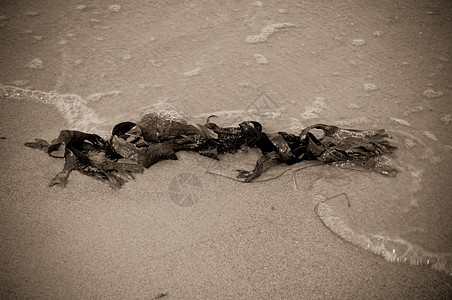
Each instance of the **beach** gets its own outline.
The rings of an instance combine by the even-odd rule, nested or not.
[[[262,111],[258,116],[265,126],[295,127],[294,118],[305,125],[312,123],[355,120],[358,127],[385,127],[389,130],[408,132],[424,142],[442,162],[435,165],[443,179],[449,174],[451,131],[449,122],[439,120],[451,113],[450,29],[451,5],[445,2],[420,1],[406,13],[402,9],[411,6],[410,1],[402,1],[393,7],[382,1],[343,1],[330,8],[307,2],[228,2],[209,6],[200,0],[188,3],[125,1],[82,1],[55,5],[53,1],[7,1],[0,5],[0,34],[5,42],[1,45],[0,174],[0,298],[5,299],[343,299],[448,299],[452,296],[452,277],[425,264],[394,263],[345,241],[323,224],[314,209],[324,198],[347,191],[354,210],[349,222],[375,234],[378,217],[368,212],[382,208],[375,199],[386,195],[382,192],[363,189],[372,185],[385,186],[390,181],[369,175],[354,174],[329,166],[303,169],[293,174],[288,172],[273,180],[246,184],[207,172],[211,169],[232,171],[231,165],[213,165],[208,158],[185,152],[178,153],[178,160],[160,161],[118,190],[77,172],[72,173],[65,188],[47,186],[49,182],[63,167],[64,161],[23,145],[37,137],[51,142],[64,129],[88,130],[106,136],[116,122],[134,118],[148,106],[170,104],[199,119],[211,112],[224,112],[232,122],[241,118],[250,106]],[[419,202],[400,207],[400,218],[417,226],[409,216],[424,215],[422,230],[440,233],[438,241],[419,235],[407,240],[434,245],[435,253],[452,251],[449,213],[451,208],[446,179],[437,190],[430,183],[419,195]],[[424,28],[430,43],[419,42],[419,36],[411,37],[413,24]],[[315,12],[324,20],[334,16],[339,19],[336,24],[316,23]],[[430,208],[423,202],[430,195],[435,195],[439,209]],[[290,52],[294,39],[303,36],[306,45]],[[301,60],[310,74],[302,75],[294,60]],[[302,10],[312,12],[311,19],[302,21]],[[425,62],[417,56],[433,47]],[[383,48],[388,45],[399,45],[397,51]],[[37,62],[30,64],[36,58],[43,60],[43,69]],[[341,57],[330,66],[331,56]],[[337,25],[340,31],[327,35]],[[398,216],[389,216],[390,225]],[[252,168],[253,162],[247,162],[245,168]],[[413,171],[422,168],[413,164]]]

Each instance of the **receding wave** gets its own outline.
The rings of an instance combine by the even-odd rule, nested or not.
[[[60,94],[56,92],[46,92],[21,88],[13,86],[9,86],[0,84],[0,97],[12,100],[26,100],[26,99],[43,103],[56,107],[64,118],[69,128],[76,130],[91,132],[95,132],[101,135],[108,135],[103,128],[108,122],[97,114],[94,109],[88,106],[90,102],[96,101],[106,96],[113,96],[121,93],[117,91],[104,93],[96,93],[90,96],[85,99],[78,95],[74,94]]]
[[[329,186],[325,180],[315,183],[311,194],[316,203],[315,212],[325,226],[332,232],[343,240],[356,246],[380,256],[391,262],[400,262],[427,267],[452,275],[452,256],[450,236],[450,215],[448,211],[451,189],[448,179],[444,176],[441,168],[448,165],[449,156],[440,142],[425,139],[423,132],[412,128],[404,127],[403,130],[394,129],[390,131],[399,148],[391,163],[401,171],[395,178],[381,178],[372,176],[350,175],[349,184],[340,186]],[[336,196],[327,197],[325,194],[333,195],[337,192]]]
[[[317,215],[325,226],[331,230],[335,234],[343,240],[347,242],[383,257],[390,262],[402,262],[414,265],[429,266],[433,269],[445,272],[452,276],[452,253],[439,253],[430,251],[401,238],[379,235],[368,233],[362,233],[358,230],[348,225],[343,219],[341,215],[335,211],[335,209],[326,202],[322,202],[316,206],[315,211]]]

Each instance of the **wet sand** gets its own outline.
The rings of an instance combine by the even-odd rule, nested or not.
[[[22,143],[38,136],[49,140],[58,134],[57,128],[64,125],[51,107],[31,102],[13,102],[2,100],[1,123],[1,160],[1,219],[2,242],[0,246],[1,270],[1,294],[3,299],[24,298],[52,299],[121,298],[149,299],[163,293],[167,293],[166,299],[256,299],[284,298],[381,299],[386,298],[409,299],[447,299],[451,292],[451,278],[439,272],[420,267],[391,263],[342,241],[330,232],[315,215],[312,199],[305,198],[303,191],[294,192],[289,180],[254,184],[253,188],[245,187],[240,183],[206,174],[204,169],[196,166],[196,156],[184,152],[179,155],[180,161],[160,162],[118,191],[114,191],[106,184],[76,173],[72,174],[68,186],[64,189],[47,187],[47,183],[63,167],[63,161],[52,158],[39,151],[24,147]],[[170,199],[172,178],[189,171],[201,181],[202,192],[193,206],[181,207]],[[182,194],[194,193],[187,188]]]
[[[452,280],[450,276],[424,267],[392,263],[343,241],[329,231],[318,218],[314,210],[318,200],[302,187],[294,191],[291,175],[286,174],[277,180],[247,185],[206,173],[208,162],[194,154],[178,153],[179,161],[166,161],[157,164],[116,192],[107,185],[74,172],[65,189],[47,187],[48,181],[63,168],[63,161],[49,157],[42,152],[24,147],[23,143],[37,137],[52,141],[68,124],[56,107],[24,99],[14,100],[1,98],[0,125],[0,163],[2,171],[0,177],[0,298],[5,299],[27,298],[48,299],[124,298],[152,299],[160,296],[164,299],[267,299],[279,298],[300,299],[449,299],[452,293]],[[71,72],[58,76],[63,60],[55,47],[61,40],[61,35],[52,36],[53,25],[43,22],[34,34],[45,39],[28,39],[29,45],[4,30],[11,47],[1,46],[3,72],[0,76],[2,84],[11,84],[14,80],[26,78],[30,86],[43,91],[73,92],[85,96],[100,91],[122,90],[124,98],[133,98],[149,92],[154,97],[160,96],[158,87],[150,92],[147,87],[133,94],[137,86],[127,86],[128,77],[136,79],[128,68],[140,73],[139,63],[126,65],[127,59],[120,60],[122,75],[101,77],[94,83],[87,63],[65,68]],[[221,110],[234,105],[222,100],[229,99],[239,102],[256,94],[254,84],[261,84],[257,77],[244,81],[238,76],[236,81],[242,82],[241,91],[236,83],[228,89],[223,86],[212,86],[200,95],[196,94],[203,79],[189,74],[171,85],[172,76],[196,70],[195,57],[196,49],[187,49],[188,55],[178,70],[176,61],[165,61],[167,68],[162,67],[159,74],[141,74],[154,85],[163,84],[162,94],[176,99],[185,98],[177,103],[193,114],[201,114],[196,97],[206,94],[218,96],[212,107]],[[290,77],[273,83],[268,79],[267,86],[281,85],[287,95],[303,92],[310,99],[317,94],[311,87],[318,78],[325,96],[331,96],[337,91],[320,75],[314,80],[307,80],[303,88],[290,88]],[[10,19],[3,22],[7,31],[19,26],[24,30],[28,28],[13,15],[52,7],[52,1],[43,1],[40,7],[34,7],[32,2],[24,1],[18,11],[12,1],[5,10]],[[341,72],[353,79],[364,78],[358,69],[361,60],[356,58]],[[47,59],[43,70],[31,70],[25,66],[32,58],[54,56],[55,60]],[[298,183],[306,182],[322,173],[322,169],[311,169],[297,174]],[[246,44],[246,36],[258,34],[262,25],[256,23],[239,34],[241,43]],[[66,18],[67,7],[54,7],[60,18]],[[344,47],[350,36],[338,36],[338,43]],[[187,184],[176,181],[184,174],[193,180]],[[345,97],[352,85],[336,89]],[[192,78],[196,84],[188,92],[186,80]],[[320,74],[329,72],[325,65],[317,65]],[[96,5],[107,8],[113,3],[98,1]],[[122,113],[127,106],[126,102],[115,109]],[[278,58],[269,51],[270,64]],[[67,26],[77,33],[77,23]],[[258,5],[249,5],[249,11],[259,9]],[[359,6],[354,6],[354,13],[360,12]],[[247,64],[255,64],[253,55]],[[223,69],[238,67],[226,64]],[[71,3],[71,11],[79,4]],[[400,22],[395,16],[391,22]],[[309,26],[314,20],[305,20]]]

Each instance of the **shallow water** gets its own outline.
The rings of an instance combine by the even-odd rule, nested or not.
[[[308,1],[231,1],[212,4],[202,1],[142,1],[66,3],[23,1],[20,10],[14,2],[5,1],[0,7],[0,36],[4,42],[0,47],[0,91],[3,101],[19,101],[24,98],[55,105],[66,119],[68,128],[89,131],[108,136],[111,126],[122,120],[136,120],[144,111],[157,110],[177,111],[202,123],[211,113],[220,117],[214,122],[228,126],[249,118],[261,121],[267,131],[297,131],[316,122],[355,128],[386,128],[400,148],[391,163],[401,168],[396,179],[334,167],[321,168],[309,184],[309,194],[323,223],[343,239],[392,260],[431,265],[436,269],[451,273],[452,233],[452,190],[450,186],[452,153],[451,114],[452,5],[445,1],[400,1],[396,3],[383,1],[347,1],[326,4]],[[328,199],[342,193],[347,193],[350,207],[342,196]],[[292,173],[296,188],[298,173]],[[231,168],[227,164],[213,168]],[[274,180],[288,180],[283,177]]]

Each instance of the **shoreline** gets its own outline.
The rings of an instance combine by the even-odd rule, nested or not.
[[[1,61],[0,86],[0,246],[0,298],[73,299],[82,298],[139,299],[451,299],[452,277],[424,266],[388,262],[380,256],[357,247],[326,226],[316,210],[325,199],[346,192],[351,206],[344,205],[340,197],[328,202],[330,214],[355,233],[367,234],[378,249],[378,235],[399,238],[436,252],[452,249],[450,191],[452,138],[449,134],[452,109],[450,34],[452,7],[449,3],[361,1],[315,2],[280,1],[218,2],[211,6],[201,2],[122,1],[121,6],[98,0],[83,3],[27,0],[5,2],[0,8]],[[165,108],[169,105],[203,122],[213,112],[234,123],[253,112],[262,117],[264,127],[300,130],[315,122],[362,128],[381,126],[391,131],[402,147],[398,162],[405,172],[396,182],[357,172],[341,171],[332,167],[306,168],[294,175],[285,171],[275,180],[245,184],[206,172],[206,168],[221,173],[255,166],[233,156],[224,159],[225,167],[195,153],[178,152],[178,161],[160,161],[115,192],[108,185],[73,171],[66,188],[48,187],[49,182],[63,167],[64,161],[22,145],[39,137],[51,142],[63,129],[89,130],[107,138],[113,125],[136,117],[148,109]],[[406,247],[388,239],[388,248],[400,254]],[[9,90],[20,92],[18,97],[6,96]],[[256,37],[259,43],[247,43]]]

